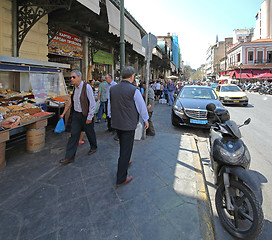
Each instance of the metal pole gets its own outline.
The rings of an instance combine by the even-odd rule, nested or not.
[[[13,0],[12,3],[12,51],[13,57],[17,57],[19,56],[18,51],[18,43],[17,45],[18,33],[17,35],[18,26],[17,21],[18,23],[17,12],[17,0]]]
[[[241,82],[241,64],[240,66],[240,84]]]
[[[145,97],[145,103],[147,107],[148,99],[148,93],[149,83],[150,67],[150,57],[151,53],[150,48],[150,32],[148,35],[148,45],[146,51],[147,51],[147,55],[146,72],[146,80]],[[147,138],[146,137],[146,131],[143,126],[143,139]]]
[[[125,47],[124,30],[124,0],[120,0],[120,71],[121,73],[125,65]]]

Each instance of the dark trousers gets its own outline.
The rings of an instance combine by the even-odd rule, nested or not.
[[[115,130],[111,127],[111,118],[108,117],[108,99],[107,102],[105,103],[107,118],[107,125],[108,131],[112,132],[113,131]]]
[[[153,112],[148,112],[149,117],[148,122],[149,124],[149,128],[146,130],[146,134],[152,136],[156,135],[155,134],[155,130],[151,119],[152,117]]]
[[[126,180],[127,176],[128,165],[131,157],[133,147],[135,131],[136,130],[128,131],[117,130],[118,138],[119,138],[120,150],[118,162],[117,179],[116,183],[119,184],[123,183]]]
[[[94,124],[93,119],[90,124],[86,124],[87,117],[85,116],[81,113],[74,111],[73,113],[71,129],[71,136],[68,141],[67,145],[65,158],[74,158],[76,154],[77,149],[81,131],[85,131],[86,134],[90,145],[90,149],[95,150],[97,147],[96,135],[94,129]]]

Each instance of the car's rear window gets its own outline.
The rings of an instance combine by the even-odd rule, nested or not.
[[[221,92],[239,92],[242,90],[237,86],[222,86],[221,88]]]

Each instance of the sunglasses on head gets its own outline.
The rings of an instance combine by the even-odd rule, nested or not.
[[[76,77],[75,76],[71,76],[70,79],[75,79]]]

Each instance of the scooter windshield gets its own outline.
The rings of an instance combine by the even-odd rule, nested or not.
[[[235,122],[231,120],[227,120],[229,121],[226,121],[226,125],[234,136],[238,138],[241,138],[241,134],[240,130]]]

